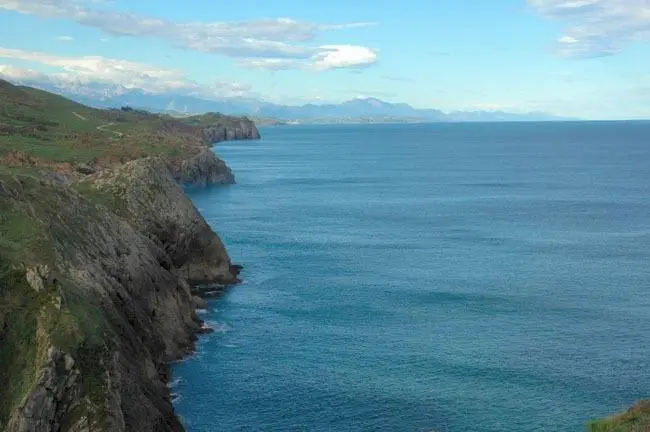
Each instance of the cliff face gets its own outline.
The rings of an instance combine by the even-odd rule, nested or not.
[[[167,164],[173,177],[183,188],[201,188],[209,185],[226,184],[235,184],[235,178],[230,168],[207,147],[193,156],[176,163]],[[229,140],[253,140],[260,139],[260,134],[254,123],[246,118],[235,119],[228,117],[228,123],[203,126],[199,128],[200,139],[208,146],[218,142]]]
[[[171,168],[175,180],[183,187],[189,187],[200,188],[208,185],[223,184],[231,184],[235,183],[235,178],[230,168],[209,149],[205,149],[198,154],[190,158],[183,160],[178,168]]]
[[[110,206],[137,230],[156,242],[168,255],[175,272],[192,283],[207,283],[215,281],[222,283],[234,283],[236,279],[232,272],[230,260],[223,244],[174,180],[167,168],[164,160],[157,158],[148,158],[130,162],[114,170],[107,170],[86,178],[81,184],[92,192],[98,193],[110,202]],[[205,184],[210,178],[211,172],[197,174],[195,181]],[[208,150],[203,154],[210,161],[217,159],[209,156],[212,152]],[[231,171],[220,160],[227,172]]]
[[[231,263],[224,246],[177,184],[163,159],[149,158],[130,162],[118,168],[94,174],[73,187],[56,180],[38,180],[30,176],[0,177],[0,234],[21,221],[28,220],[33,242],[13,246],[23,265],[10,267],[11,283],[0,294],[4,303],[15,307],[0,311],[0,333],[4,342],[0,368],[8,374],[0,377],[10,391],[0,394],[0,429],[8,431],[181,431],[182,427],[175,415],[166,385],[169,375],[167,363],[189,353],[202,323],[194,312],[199,300],[191,294],[190,283],[218,282],[224,284],[236,282],[238,270]],[[12,324],[22,318],[26,324],[16,327]],[[16,239],[25,239],[28,233],[18,233]],[[0,262],[8,262],[10,257],[1,255]],[[34,328],[23,335],[24,327]]]
[[[235,121],[231,121],[228,126],[222,126],[218,125],[214,126],[207,126],[202,129],[202,135],[205,142],[214,143],[227,140],[253,140],[261,138],[259,132],[254,123],[250,119],[242,118]]]

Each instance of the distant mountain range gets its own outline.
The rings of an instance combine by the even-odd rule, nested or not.
[[[569,119],[538,112],[524,113],[512,113],[497,111],[457,111],[448,113],[435,109],[417,109],[405,103],[391,103],[375,98],[356,98],[339,104],[308,104],[297,106],[277,104],[244,97],[237,97],[214,99],[205,99],[198,96],[173,94],[154,94],[118,86],[110,88],[97,86],[58,86],[30,82],[29,85],[59,94],[89,106],[105,108],[127,106],[178,115],[189,115],[210,112],[219,112],[230,115],[244,115],[261,120],[265,123],[369,123],[392,122],[448,122],[495,121],[548,121]]]

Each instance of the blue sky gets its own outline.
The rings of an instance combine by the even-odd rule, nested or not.
[[[392,102],[407,102],[417,107],[436,108],[446,111],[484,109],[517,112],[539,111],[588,118],[650,118],[650,0],[355,0],[301,1],[143,0],[0,0],[0,75],[24,83],[48,81],[81,89],[122,86],[158,93],[186,93],[210,98],[241,96],[292,104],[320,101],[337,102],[360,96],[372,96]]]

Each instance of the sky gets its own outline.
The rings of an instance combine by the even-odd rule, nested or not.
[[[0,0],[0,76],[18,82],[52,82],[78,90],[107,88],[140,89],[147,92],[194,95],[206,98],[247,97],[280,103],[339,102],[358,97],[375,97],[390,102],[405,102],[417,107],[446,110],[500,110],[512,112],[544,112],[558,115],[597,119],[650,118],[650,0],[234,0]]]

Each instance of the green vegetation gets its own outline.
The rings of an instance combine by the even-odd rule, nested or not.
[[[34,177],[20,173],[16,175],[0,171],[0,180],[7,188],[0,192],[12,194],[8,190],[19,191],[21,196],[0,195],[0,304],[0,380],[3,384],[0,390],[0,429],[6,423],[11,412],[21,405],[41,374],[40,369],[47,361],[49,347],[55,347],[78,358],[87,352],[93,352],[93,361],[83,362],[77,365],[81,373],[81,381],[83,394],[97,406],[103,405],[104,373],[95,357],[108,354],[106,332],[108,328],[96,300],[84,295],[83,291],[55,271],[54,244],[75,241],[73,236],[80,235],[56,222],[57,209],[66,204],[63,192],[50,187],[45,187]],[[43,289],[37,291],[27,283],[27,270],[42,266],[53,272],[43,281]],[[80,209],[79,218],[92,220],[86,212],[94,211],[91,205],[86,209]],[[84,403],[77,409],[88,409]]]
[[[74,102],[60,96],[32,88],[15,86],[5,81],[0,81],[0,155],[5,165],[16,166],[53,165],[82,163],[103,166],[152,155],[161,155],[175,157],[194,153],[203,145],[199,127],[205,125],[202,121],[193,125],[179,121],[168,115],[153,114],[128,108],[107,110],[94,109]]]
[[[123,215],[127,212],[127,206],[124,200],[124,194],[112,189],[99,188],[98,189],[94,183],[81,181],[75,184],[74,188],[87,199],[93,203],[102,205],[110,209],[115,213]]]
[[[219,113],[211,112],[204,114],[180,118],[182,122],[188,125],[205,127],[209,126],[220,127],[227,127],[234,126],[238,122],[245,118],[243,117],[237,117],[229,116]]]
[[[631,408],[622,413],[611,416],[604,419],[591,421],[586,425],[589,432],[643,432],[650,431],[650,401],[647,400],[639,402]]]
[[[23,274],[11,268],[10,262],[5,257],[0,257],[0,308],[0,334],[2,342],[2,348],[0,352],[0,380],[3,384],[4,389],[0,394],[0,425],[5,424],[11,412],[21,401],[33,385],[37,377],[36,362],[37,352],[36,333],[37,319],[40,301],[35,294],[27,285]]]
[[[42,248],[46,240],[39,224],[15,206],[3,206],[0,210],[0,338],[2,345],[0,352],[0,381],[6,385],[6,390],[0,392],[0,425],[5,422],[10,412],[19,404],[38,378],[37,365],[44,362],[43,341],[38,339],[44,336],[43,331],[39,332],[39,317],[52,312],[55,308],[52,302],[52,293],[49,288],[41,292],[37,292],[28,286],[25,276],[25,271],[20,265],[21,261],[30,260],[34,252]],[[48,319],[47,327],[56,327],[56,321]]]

